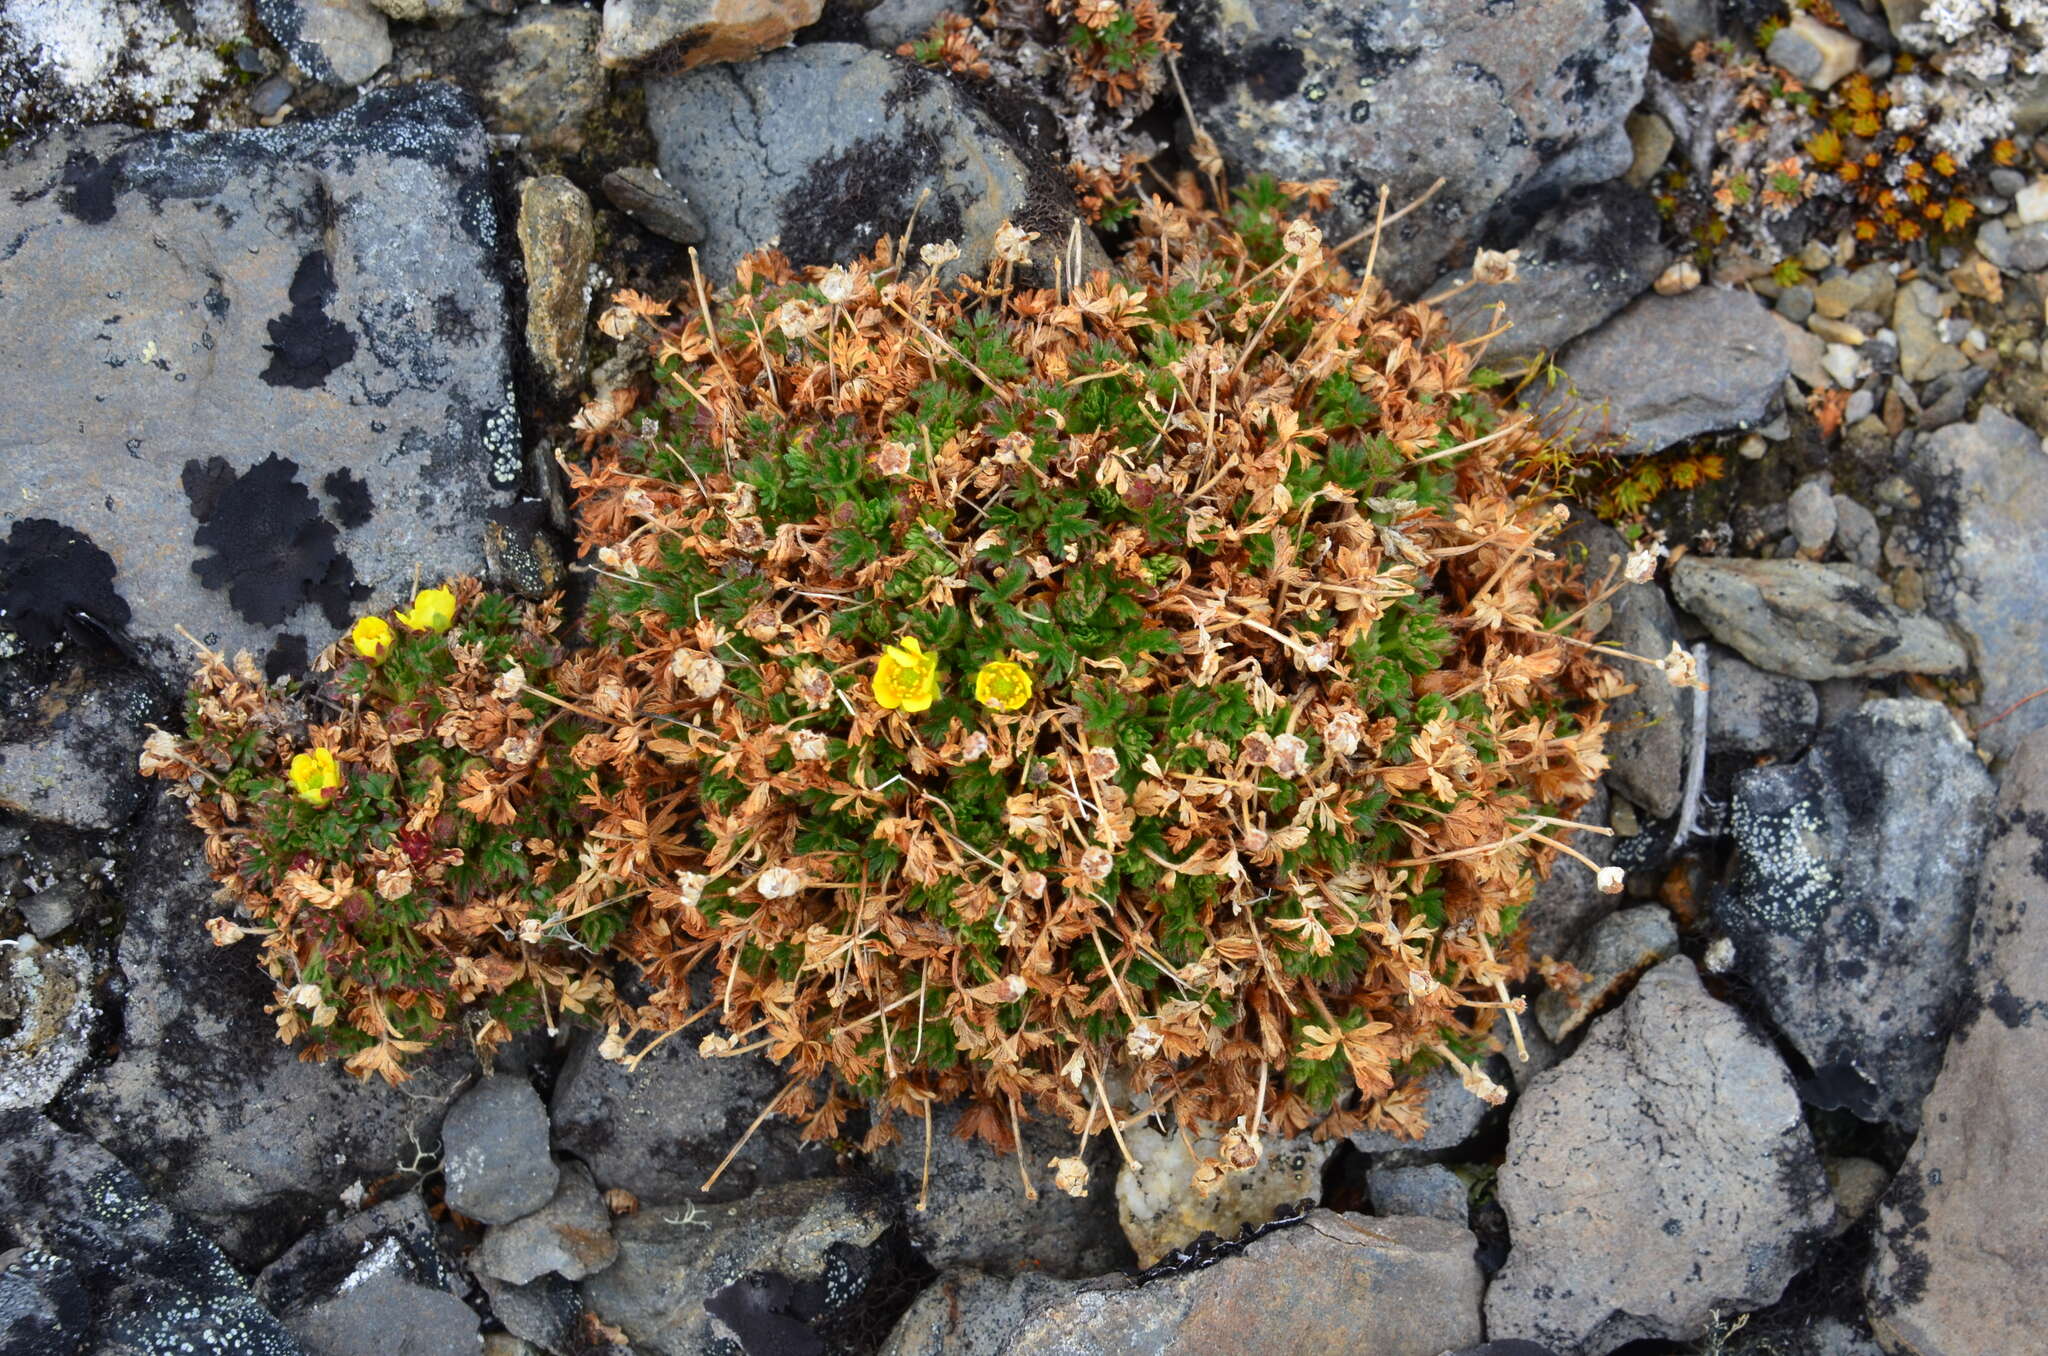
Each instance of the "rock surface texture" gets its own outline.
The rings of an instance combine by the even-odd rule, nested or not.
[[[1978,891],[1971,954],[1973,1013],[1957,1030],[1925,1112],[1922,1133],[1879,1208],[1876,1251],[1867,1286],[1873,1328],[1890,1349],[1913,1356],[1985,1356],[2034,1349],[2041,1339],[2037,1299],[2048,1279],[2048,1142],[2039,1131],[2048,1106],[2040,1071],[2048,1054],[2048,819],[2048,734],[2036,732],[2019,744],[2002,779]]]
[[[1624,120],[1641,96],[1650,32],[1635,7],[1594,0],[1425,0],[1402,6],[1357,6],[1346,0],[1196,0],[1180,7],[1174,35],[1186,45],[1181,64],[1209,132],[1238,176],[1264,172],[1289,181],[1336,177],[1342,185],[1329,215],[1335,240],[1372,227],[1382,186],[1396,209],[1421,194],[1440,176],[1447,182],[1422,208],[1388,229],[1378,260],[1378,275],[1397,291],[1411,296],[1449,267],[1466,262],[1497,206],[1618,177],[1632,161]]]
[[[500,1073],[484,1079],[458,1096],[449,1108],[442,1127],[443,1167],[449,1206],[462,1214],[492,1225],[505,1225],[534,1213],[550,1202],[560,1181],[560,1172],[549,1153],[550,1124],[543,1102],[525,1077],[512,1073]]]
[[[607,67],[631,67],[657,60],[671,69],[687,70],[710,63],[742,62],[766,50],[786,45],[798,30],[820,19],[825,0],[605,0],[599,57]]]
[[[1568,1356],[1597,1356],[1641,1338],[1689,1339],[1701,1335],[1714,1312],[1744,1312],[1775,1301],[1833,1217],[1832,1199],[1788,1073],[1779,1057],[1735,1012],[1706,994],[1691,961],[1681,956],[1650,970],[1619,1010],[1597,1020],[1576,1054],[1534,1082],[1513,1112],[1506,1161],[1496,1182],[1514,1242],[1505,1268],[1495,1277],[1485,1302],[1489,1335],[1538,1341]]]
[[[1794,558],[1770,560],[1686,557],[1672,569],[1673,592],[1678,604],[1705,625],[1712,636],[1767,672],[1814,681],[1904,673],[1955,674],[1968,668],[1968,654],[1937,620],[1899,609],[1876,576],[1854,565],[1820,563]]]
[[[1908,547],[1928,575],[1928,611],[1952,623],[1969,645],[1983,690],[1973,714],[1981,724],[2042,686],[2041,655],[2048,646],[2048,591],[2040,586],[2048,567],[2048,547],[2041,530],[2041,504],[2048,499],[2048,455],[2034,431],[1988,404],[1974,423],[1949,425],[1917,443],[1909,474],[1920,484],[1923,510]],[[2047,703],[2036,700],[1984,731],[1983,744],[1996,755],[2008,755],[2026,733],[2048,725]]]
[[[1196,1356],[1249,1350],[1375,1353],[1379,1356],[1435,1356],[1479,1340],[1482,1281],[1470,1231],[1439,1220],[1401,1217],[1381,1219],[1316,1210],[1299,1224],[1272,1231],[1215,1264],[1135,1285],[1121,1278],[1065,1285],[1027,1274],[1005,1282],[971,1273],[950,1273],[919,1297],[884,1348],[885,1356],[981,1356],[1004,1352],[1037,1352],[1070,1356]]]
[[[520,472],[517,424],[508,402],[507,329],[482,125],[462,95],[442,84],[374,91],[341,115],[268,131],[167,135],[111,128],[55,132],[0,155],[0,195],[10,203],[10,237],[0,270],[0,549],[44,560],[84,598],[50,586],[27,612],[10,605],[6,624],[27,644],[46,644],[67,603],[130,635],[181,679],[191,652],[173,628],[182,623],[209,644],[301,667],[358,608],[407,598],[416,568],[427,580],[476,570],[485,511]]]
[[[1005,220],[1041,235],[1041,247],[1055,250],[1066,240],[1075,212],[1064,182],[945,80],[907,62],[849,44],[818,42],[737,66],[717,66],[648,82],[648,114],[663,177],[705,211],[706,238],[702,250],[707,279],[727,273],[743,254],[772,240],[798,265],[841,262],[866,251],[883,235],[901,235],[923,190],[932,194],[918,211],[910,248],[934,241],[957,241],[963,252],[960,270],[979,273],[986,265],[994,233]]]
[[[1749,770],[1736,781],[1731,823],[1737,854],[1715,916],[1739,949],[1745,975],[1762,996],[1777,1027],[1814,1069],[1808,1097],[1870,1120],[1913,1126],[1940,1067],[1942,1046],[1961,987],[1974,879],[1994,796],[1990,778],[1944,707],[1924,700],[1877,700],[1828,727],[1802,761]]]
[[[1599,328],[1568,345],[1557,357],[1569,380],[1545,396],[1539,407],[1564,424],[1611,440],[1617,455],[1652,453],[1699,434],[1755,427],[1770,419],[1792,362],[1773,316],[1753,293],[1703,286],[1678,296],[1642,295]]]
[[[266,1260],[333,1206],[352,1183],[378,1181],[435,1144],[442,1111],[473,1059],[463,1050],[430,1058],[403,1089],[355,1081],[336,1063],[308,1063],[276,1038],[274,1019],[265,1012],[275,993],[256,963],[254,937],[227,949],[214,946],[202,925],[217,910],[196,837],[177,806],[161,801],[146,814],[135,844],[117,960],[125,990],[119,1051],[109,1062],[90,1068],[61,1104],[87,1133],[116,1153],[177,1209],[208,1229],[239,1261]]]

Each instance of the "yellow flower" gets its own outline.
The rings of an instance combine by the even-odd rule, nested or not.
[[[342,784],[341,773],[333,752],[324,747],[296,754],[290,766],[290,779],[298,796],[311,805],[324,806],[336,798],[328,793],[338,791]]]
[[[871,687],[878,704],[887,709],[898,709],[913,713],[925,711],[931,706],[938,692],[937,654],[925,651],[917,638],[906,636],[898,644],[885,647],[883,654],[877,661]]]
[[[1034,692],[1030,674],[1021,666],[1011,661],[1000,660],[988,663],[981,668],[976,679],[976,697],[984,705],[1006,711],[1019,710],[1027,704]]]
[[[395,637],[391,628],[381,617],[369,616],[358,620],[351,629],[350,636],[356,651],[373,664],[380,662],[388,653]]]
[[[443,588],[429,588],[416,592],[411,611],[400,611],[395,614],[399,622],[410,630],[421,632],[445,633],[452,624],[455,615],[456,601],[452,593]]]

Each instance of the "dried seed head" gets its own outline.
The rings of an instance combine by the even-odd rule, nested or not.
[[[501,701],[511,701],[520,695],[527,687],[527,676],[522,666],[514,661],[495,681],[492,690],[493,697]]]
[[[913,463],[914,449],[910,443],[894,440],[884,440],[874,454],[872,459],[877,470],[885,476],[896,476],[908,473]]]
[[[1475,283],[1488,286],[1496,286],[1514,283],[1518,277],[1519,250],[1498,251],[1482,248],[1476,254],[1472,268],[1472,278]]]
[[[1148,1020],[1142,1020],[1133,1024],[1126,1042],[1128,1052],[1133,1059],[1141,1062],[1156,1057],[1163,1048],[1164,1038],[1156,1026]]]
[[[816,730],[803,729],[791,732],[788,738],[788,747],[793,758],[799,761],[818,761],[825,758],[829,749],[829,742],[825,734]]]
[[[952,241],[940,241],[923,244],[920,248],[920,258],[927,268],[935,270],[960,258],[961,252],[959,245]]]
[[[1615,866],[1606,866],[1598,869],[1596,876],[1597,889],[1602,893],[1611,894],[1620,893],[1624,886],[1625,874],[1622,868]]]
[[[1263,1148],[1260,1138],[1240,1125],[1232,1127],[1223,1135],[1218,1156],[1231,1171],[1244,1172],[1256,1166],[1262,1160]]]
[[[1227,1179],[1228,1169],[1220,1159],[1213,1157],[1203,1158],[1197,1165],[1193,1173],[1192,1184],[1198,1197],[1206,1200],[1222,1187]]]
[[[1092,881],[1099,881],[1107,878],[1114,869],[1114,858],[1108,850],[1100,846],[1091,846],[1083,852],[1079,864],[1080,874]]]
[[[1030,244],[1039,238],[1038,232],[1027,232],[1009,222],[1004,222],[997,230],[994,241],[994,253],[997,260],[1010,264],[1022,264],[1030,261]]]
[[[1089,1172],[1084,1161],[1076,1156],[1051,1158],[1047,1165],[1053,1170],[1055,1187],[1072,1197],[1083,1198],[1088,1194]]]
[[[779,899],[794,896],[803,886],[803,879],[799,872],[787,867],[777,866],[762,872],[755,882],[756,889],[766,899]]]

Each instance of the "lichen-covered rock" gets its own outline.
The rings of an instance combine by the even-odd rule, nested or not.
[[[32,1111],[0,1112],[0,1187],[7,1201],[6,1234],[27,1249],[0,1273],[0,1298],[38,1305],[52,1319],[27,1330],[34,1345],[13,1349],[38,1356],[75,1349],[126,1356],[189,1353],[199,1356],[304,1356],[303,1348],[257,1300],[215,1244],[152,1196],[124,1165],[90,1139],[64,1130]],[[0,1309],[0,1322],[14,1323],[20,1312]]]
[[[885,1356],[990,1356],[1010,1352],[1086,1353],[1090,1356],[1192,1356],[1241,1351],[1373,1353],[1377,1356],[1432,1356],[1479,1341],[1482,1282],[1469,1230],[1434,1219],[1369,1217],[1316,1210],[1294,1224],[1257,1237],[1238,1254],[1136,1285],[1124,1277],[1061,1283],[1026,1274],[1007,1281],[952,1272],[926,1291],[900,1321],[884,1350]]]
[[[73,670],[38,692],[33,718],[17,726],[0,720],[6,738],[0,745],[0,809],[90,832],[104,832],[123,828],[138,808],[144,789],[134,761],[149,722],[169,716],[172,707],[161,691],[136,670],[89,676],[82,670]]]
[[[1923,510],[1894,533],[1895,544],[1922,567],[1931,613],[1952,623],[1968,642],[1982,691],[1972,714],[1982,724],[2043,686],[2041,655],[2048,646],[2048,541],[2044,541],[2038,505],[2048,496],[2048,456],[2035,432],[1998,409],[1986,406],[1974,423],[1949,425],[1916,442],[1907,474],[1918,483]],[[2048,725],[2048,701],[2025,704],[1982,732],[1983,745],[1999,756],[2008,755],[2026,733]]]
[[[779,1184],[734,1204],[693,1207],[650,1203],[617,1224],[618,1260],[582,1284],[586,1303],[600,1319],[623,1330],[644,1356],[694,1356],[735,1343],[744,1350],[826,1351],[816,1328],[846,1314],[888,1270],[886,1235],[901,1209],[889,1195],[852,1178]]]
[[[297,66],[316,82],[351,88],[362,84],[391,60],[392,50],[387,15],[369,0],[253,0],[256,17]]]
[[[1413,1216],[1440,1220],[1463,1227],[1469,1220],[1469,1189],[1464,1181],[1449,1169],[1440,1165],[1422,1165],[1410,1167],[1373,1167],[1367,1173],[1367,1186],[1375,1214],[1384,1217]]]
[[[450,1356],[473,1356],[481,1349],[477,1317],[460,1299],[468,1280],[444,1248],[419,1194],[410,1192],[346,1217],[305,1237],[261,1273],[254,1286],[258,1296],[316,1356]]]
[[[91,1068],[63,1098],[64,1112],[136,1170],[173,1207],[194,1218],[240,1261],[260,1263],[275,1255],[336,1204],[346,1188],[390,1178],[403,1163],[430,1158],[446,1101],[474,1061],[464,1049],[426,1057],[404,1089],[356,1081],[336,1063],[306,1063],[276,1037],[272,986],[255,961],[256,937],[226,948],[214,946],[203,924],[219,910],[197,837],[168,797],[146,811],[136,836],[123,901],[125,924],[116,958],[125,997],[116,1056]]]
[[[1973,887],[1993,795],[1990,779],[1944,706],[1924,700],[1877,700],[1829,726],[1801,762],[1747,770],[1736,780],[1730,827],[1737,848],[1727,888],[1715,903],[1715,918],[1736,944],[1744,975],[1760,994],[1777,1027],[1815,1071],[1808,1097],[1868,1119],[1913,1127],[1941,1064],[1942,1047],[1965,976],[1962,969]]]
[[[518,195],[517,234],[525,267],[527,286],[527,348],[551,389],[558,395],[574,395],[583,382],[585,329],[591,296],[590,272],[595,251],[595,218],[589,198],[567,178],[546,174],[522,181]]]
[[[631,67],[656,60],[669,69],[687,70],[710,63],[742,62],[762,52],[789,44],[796,31],[819,20],[825,0],[605,0],[600,58],[609,67]]]
[[[241,36],[244,20],[239,5],[204,0],[174,11],[171,6],[125,4],[118,0],[0,0],[0,126],[33,127],[44,121],[72,123],[147,117],[160,126],[178,126],[193,118],[207,95],[227,81],[228,68],[213,48]]]
[[[1709,682],[1708,753],[1766,754],[1781,759],[1797,756],[1811,743],[1819,719],[1819,701],[1811,684],[1758,669],[1723,647],[1711,647],[1705,675]]]
[[[1447,182],[1423,207],[1389,228],[1378,256],[1377,273],[1399,293],[1413,294],[1476,247],[1496,207],[1618,177],[1632,160],[1624,120],[1641,96],[1650,31],[1634,7],[1595,0],[1421,0],[1414,4],[1358,6],[1346,0],[1199,0],[1179,6],[1173,36],[1186,44],[1181,66],[1203,124],[1237,174],[1266,173],[1291,181],[1335,177],[1341,186],[1330,215],[1335,240],[1372,227],[1382,185],[1398,209],[1441,177]]]
[[[94,966],[90,957],[80,946],[43,947],[32,937],[0,939],[0,1111],[43,1108],[87,1059],[94,1012]]]
[[[578,7],[529,7],[497,31],[502,45],[478,90],[491,131],[521,135],[534,150],[570,153],[582,149],[585,139],[584,125],[600,106],[606,91],[606,74],[597,57],[600,16]]]
[[[1486,1296],[1487,1327],[1492,1337],[1540,1341],[1567,1356],[1600,1356],[1635,1338],[1697,1338],[1715,1313],[1745,1313],[1775,1301],[1831,1221],[1834,1207],[1790,1078],[1780,1058],[1734,1011],[1706,995],[1691,961],[1679,956],[1648,972],[1621,1008],[1597,1020],[1576,1054],[1532,1083],[1512,1114],[1506,1161],[1497,1178],[1498,1197],[1508,1216],[1513,1248]]]
[[[1752,292],[1702,286],[1676,296],[1643,295],[1598,328],[1567,345],[1557,359],[1568,379],[1545,393],[1538,403],[1548,416],[1587,435],[1598,435],[1619,456],[1652,453],[1699,434],[1755,427],[1767,421],[1778,404],[1791,359],[1773,315]]]
[[[1140,1266],[1150,1266],[1175,1249],[1191,1243],[1205,1233],[1233,1239],[1244,1225],[1262,1225],[1300,1202],[1319,1203],[1322,1197],[1321,1171],[1335,1145],[1302,1136],[1289,1139],[1265,1137],[1260,1161],[1249,1169],[1229,1173],[1211,1195],[1201,1196],[1192,1185],[1200,1160],[1219,1155],[1219,1140],[1213,1135],[1189,1140],[1177,1131],[1168,1134],[1142,1124],[1123,1134],[1134,1162],[1121,1166],[1114,1185],[1118,1216]]]
[[[1972,1009],[1952,1038],[1917,1141],[1879,1208],[1875,1254],[1866,1286],[1873,1326],[1890,1349],[1920,1356],[1987,1356],[2036,1349],[2040,1340],[2039,1297],[2048,1282],[2048,1140],[2040,1131],[2048,1112],[2048,1087],[2040,1075],[2048,1056],[2048,801],[2048,734],[2035,731],[2018,744],[2002,778],[1976,898],[1969,973]]]
[[[9,202],[11,244],[0,261],[0,448],[37,450],[0,458],[0,537],[47,566],[42,598],[8,598],[4,626],[21,638],[70,624],[66,606],[84,606],[98,624],[127,634],[170,676],[183,678],[193,657],[177,626],[228,652],[246,648],[284,668],[299,666],[360,608],[408,599],[415,579],[476,572],[485,511],[521,473],[485,137],[474,111],[450,86],[432,83],[372,92],[336,117],[245,133],[169,134],[110,127],[55,132],[0,153],[0,197]],[[99,579],[81,603],[65,590]]]
[[[1927,616],[1901,610],[1875,575],[1852,564],[1823,564],[1796,558],[1768,560],[1688,556],[1673,567],[1672,585],[1677,604],[1700,621],[1713,636],[1765,671],[1811,681],[1902,673],[1953,674],[1968,668],[1968,655],[1941,623]]]
[[[955,241],[962,248],[961,271],[983,270],[997,229],[1005,220],[1040,234],[1039,248],[1048,259],[1065,244],[1076,212],[1062,178],[939,76],[897,58],[849,44],[816,42],[738,66],[715,66],[647,83],[648,116],[663,176],[705,211],[707,233],[702,252],[706,278],[726,274],[743,254],[773,240],[797,264],[839,263],[870,249],[879,237],[900,235],[916,215],[910,250],[932,241]],[[1098,252],[1089,264],[1107,264]]]

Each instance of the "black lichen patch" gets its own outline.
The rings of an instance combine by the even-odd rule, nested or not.
[[[67,159],[62,175],[63,190],[58,203],[72,217],[84,224],[101,224],[115,216],[115,192],[118,170],[118,161],[103,162],[89,152],[75,151]]]
[[[331,502],[336,517],[343,528],[354,529],[367,523],[372,516],[373,506],[368,484],[345,467],[329,473],[322,481],[322,490]]]
[[[51,519],[27,518],[16,521],[4,542],[0,542],[0,628],[10,629],[25,646],[45,647],[77,633],[80,615],[96,622],[101,630],[114,633],[127,624],[132,612],[113,587],[117,569],[112,559],[87,536]]]
[[[915,129],[898,138],[874,137],[860,139],[843,152],[817,160],[782,201],[779,236],[784,253],[798,263],[824,263],[848,258],[870,248],[881,233],[896,231],[908,216],[913,186],[932,180],[943,159],[939,145],[930,134]],[[963,232],[960,204],[941,194],[919,213],[912,248],[922,241],[958,239]]]
[[[290,310],[268,322],[270,362],[260,376],[270,386],[311,389],[321,386],[333,371],[350,361],[356,353],[356,341],[347,328],[327,314],[326,308],[337,290],[331,265],[325,250],[314,250],[302,259],[289,290]]]
[[[231,604],[245,620],[263,627],[277,626],[308,602],[319,605],[330,626],[346,626],[352,603],[367,597],[369,590],[357,583],[352,561],[336,547],[337,529],[321,517],[315,499],[298,478],[298,464],[273,454],[239,476],[223,458],[187,462],[181,475],[193,516],[199,523],[193,544],[215,552],[191,565],[205,588],[226,590]]]
[[[1286,41],[1277,39],[1254,46],[1245,52],[1243,60],[1246,89],[1262,100],[1275,101],[1292,96],[1301,87],[1306,71],[1304,58],[1299,49]]]
[[[304,636],[294,633],[286,633],[278,636],[265,660],[264,670],[266,677],[272,681],[304,675],[309,666],[308,642]]]
[[[807,1321],[825,1309],[825,1285],[819,1281],[803,1280],[772,1272],[750,1272],[706,1298],[703,1307],[737,1335],[745,1353],[775,1353],[779,1356],[826,1356],[825,1342]]]

